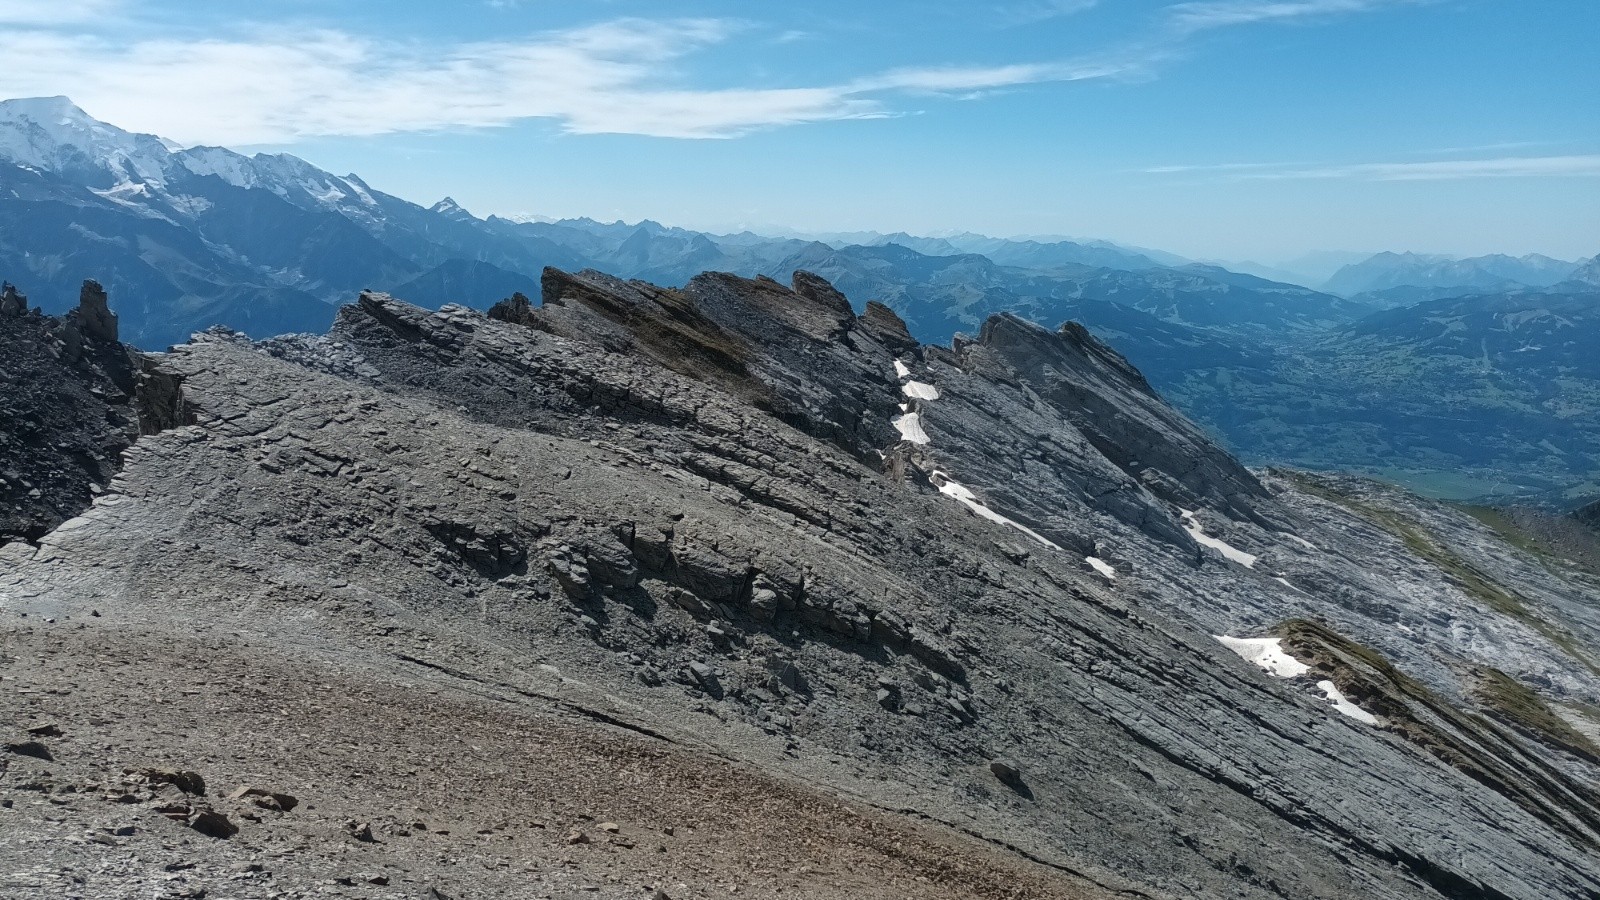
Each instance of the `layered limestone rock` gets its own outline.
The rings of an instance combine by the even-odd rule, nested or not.
[[[162,365],[180,377],[196,423],[140,439],[106,501],[32,548],[0,555],[0,596],[35,615],[102,613],[109,628],[199,622],[376,678],[447,672],[459,689],[520,705],[540,699],[882,807],[911,812],[1132,896],[1575,898],[1600,894],[1600,823],[1585,746],[1538,736],[1548,718],[1600,701],[1592,656],[1600,632],[1585,583],[1525,557],[1461,514],[1360,481],[1247,471],[1156,397],[1132,366],[1077,327],[1052,332],[1002,317],[953,347],[913,346],[881,307],[860,314],[822,279],[798,272],[791,285],[707,273],[679,289],[548,270],[542,305],[510,303],[493,317],[452,305],[432,312],[377,293],[343,308],[331,335],[260,343],[218,332],[176,349]],[[1216,638],[1273,637],[1295,663],[1266,671]],[[1487,666],[1536,689],[1534,701],[1491,679]],[[1490,696],[1510,725],[1479,726]]]

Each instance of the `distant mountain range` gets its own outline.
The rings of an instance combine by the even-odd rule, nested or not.
[[[1339,269],[1322,287],[1328,291],[1345,297],[1400,288],[1426,288],[1461,294],[1472,291],[1512,290],[1522,287],[1550,287],[1569,279],[1580,266],[1580,262],[1564,261],[1537,254],[1514,257],[1498,254],[1463,259],[1407,253],[1384,252]]]
[[[856,243],[744,234],[712,235],[646,221],[635,224],[577,219],[548,222],[476,217],[449,198],[427,208],[375,190],[355,175],[336,176],[289,155],[244,155],[216,147],[183,148],[95,120],[63,98],[0,101],[0,182],[0,198],[9,226],[0,237],[0,268],[52,312],[68,308],[83,277],[98,276],[123,308],[125,336],[150,347],[183,341],[194,330],[221,323],[260,337],[283,330],[323,331],[335,306],[363,288],[387,290],[430,305],[453,300],[481,307],[535,283],[544,266],[597,270],[665,284],[682,284],[706,269],[787,279],[796,268],[811,268],[838,280],[859,299],[881,299],[905,315],[923,339],[942,340],[1000,310],[1025,312],[1043,320],[1057,319],[1060,303],[1103,297],[1183,322],[1273,329],[1348,320],[1357,308],[1336,297],[1099,241],[1007,240],[972,234],[930,239],[902,233],[852,235]]]
[[[1058,236],[1004,239],[969,233],[932,237],[871,232],[827,235],[710,234],[661,224],[477,217],[449,198],[427,207],[375,190],[356,175],[336,176],[290,155],[244,155],[218,147],[185,148],[93,119],[65,98],[0,101],[0,276],[17,284],[50,313],[71,308],[86,277],[106,285],[129,342],[157,349],[217,323],[257,336],[327,330],[337,306],[369,287],[432,307],[455,301],[483,309],[514,292],[535,296],[546,265],[680,286],[707,269],[788,281],[799,268],[826,276],[859,306],[878,299],[900,314],[918,340],[943,343],[1003,311],[1050,325],[1075,318],[1108,339],[1191,415],[1216,430],[1250,459],[1381,471],[1414,483],[1448,472],[1470,493],[1515,468],[1520,492],[1546,492],[1589,479],[1600,469],[1581,441],[1597,446],[1581,409],[1600,406],[1586,370],[1573,363],[1572,341],[1594,347],[1600,328],[1584,310],[1600,287],[1600,265],[1538,256],[1456,259],[1384,252],[1355,262],[1351,254],[1317,253],[1290,264],[1301,272],[1334,270],[1325,290],[1232,269],[1149,249]],[[1447,399],[1440,422],[1458,422],[1476,404],[1520,410],[1513,434],[1485,442],[1427,417]],[[1489,312],[1451,314],[1451,337],[1424,338],[1435,319],[1465,303]],[[1533,325],[1500,333],[1512,322],[1562,322],[1548,335],[1510,349]],[[1567,402],[1534,389],[1540,378],[1561,384]]]

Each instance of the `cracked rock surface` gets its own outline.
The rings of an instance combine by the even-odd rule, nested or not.
[[[1071,324],[1056,333],[1003,316],[951,347],[916,346],[886,307],[859,316],[823,279],[800,273],[792,285],[708,273],[677,289],[547,270],[543,305],[428,311],[376,293],[342,309],[330,335],[256,342],[210,332],[152,362],[179,380],[195,420],[138,439],[90,508],[36,540],[0,546],[6,720],[58,724],[65,737],[40,739],[56,760],[10,753],[0,783],[0,852],[15,896],[149,896],[148,888],[245,896],[389,896],[375,879],[450,896],[770,896],[1555,898],[1600,896],[1600,804],[1585,743],[1600,732],[1594,583],[1509,545],[1468,516],[1365,481],[1245,469],[1164,403],[1119,355]],[[239,832],[215,838],[160,812],[122,770],[152,765],[198,773],[217,786],[206,804]],[[1276,634],[1317,676],[1274,678],[1214,638]],[[1338,685],[1377,725],[1338,713],[1316,684]],[[288,812],[254,802],[269,793],[297,799]],[[915,413],[924,443],[894,423]]]

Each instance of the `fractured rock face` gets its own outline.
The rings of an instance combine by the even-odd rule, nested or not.
[[[119,480],[125,501],[93,509],[82,524],[47,535],[36,553],[0,556],[0,594],[75,610],[112,605],[124,621],[225,621],[230,635],[268,634],[273,646],[311,646],[346,672],[423,673],[499,704],[549,699],[565,711],[743,760],[795,780],[944,822],[1062,868],[1150,896],[1579,897],[1600,888],[1600,817],[1582,783],[1593,764],[1509,727],[1473,745],[1495,764],[1457,765],[1475,733],[1420,703],[1471,705],[1456,673],[1470,663],[1536,676],[1550,695],[1600,702],[1598,681],[1571,653],[1595,645],[1596,623],[1579,584],[1500,549],[1452,511],[1340,481],[1249,473],[1159,401],[1132,367],[1078,330],[1048,331],[1001,318],[952,348],[909,346],[881,312],[857,315],[814,275],[783,284],[708,273],[679,290],[550,270],[543,305],[495,318],[453,305],[433,313],[375,293],[345,308],[328,338],[261,343],[209,338],[177,349],[162,364],[180,378],[196,424],[141,439]],[[1273,679],[1212,636],[1256,636],[1294,616],[1317,616],[1360,646],[1325,639],[1299,660],[1377,724],[1339,713],[1307,679]],[[1423,743],[1381,730],[1403,719],[1398,702],[1449,739]],[[1377,659],[1431,691],[1379,693]],[[916,412],[927,443],[903,442],[892,420]],[[1520,728],[1543,709],[1517,694]],[[1539,777],[1509,777],[1517,764],[1540,766]]]
[[[76,325],[84,340],[93,344],[105,345],[116,344],[118,340],[117,317],[110,311],[106,292],[99,283],[91,280],[84,282],[80,294],[79,305],[67,318]]]
[[[121,464],[121,453],[140,436],[191,422],[178,377],[162,367],[159,359],[127,348],[117,342],[116,318],[108,309],[105,292],[94,282],[85,282],[79,307],[60,319],[28,310],[26,299],[9,284],[0,289],[0,419],[0,543],[17,538],[35,540],[88,507],[96,492],[104,489]]]
[[[0,285],[0,316],[10,317],[24,315],[28,310],[27,298],[18,291],[14,285],[7,282]]]

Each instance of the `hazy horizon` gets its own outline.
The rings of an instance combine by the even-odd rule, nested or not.
[[[699,230],[1076,236],[1162,250],[1195,259],[1281,265],[1313,251],[1408,251],[1455,256],[1538,253],[1574,261],[1600,252],[1600,119],[1571,98],[1600,95],[1600,65],[1586,37],[1600,30],[1600,5],[1558,2],[1534,7],[1491,0],[1221,0],[1119,3],[1054,0],[940,7],[894,2],[863,8],[836,2],[754,12],[730,0],[654,5],[630,0],[561,6],[508,0],[457,5],[270,2],[247,19],[164,0],[9,0],[0,4],[9,44],[0,97],[67,95],[93,116],[129,130],[249,152],[287,152],[425,206],[449,195],[473,213],[656,222]]]

